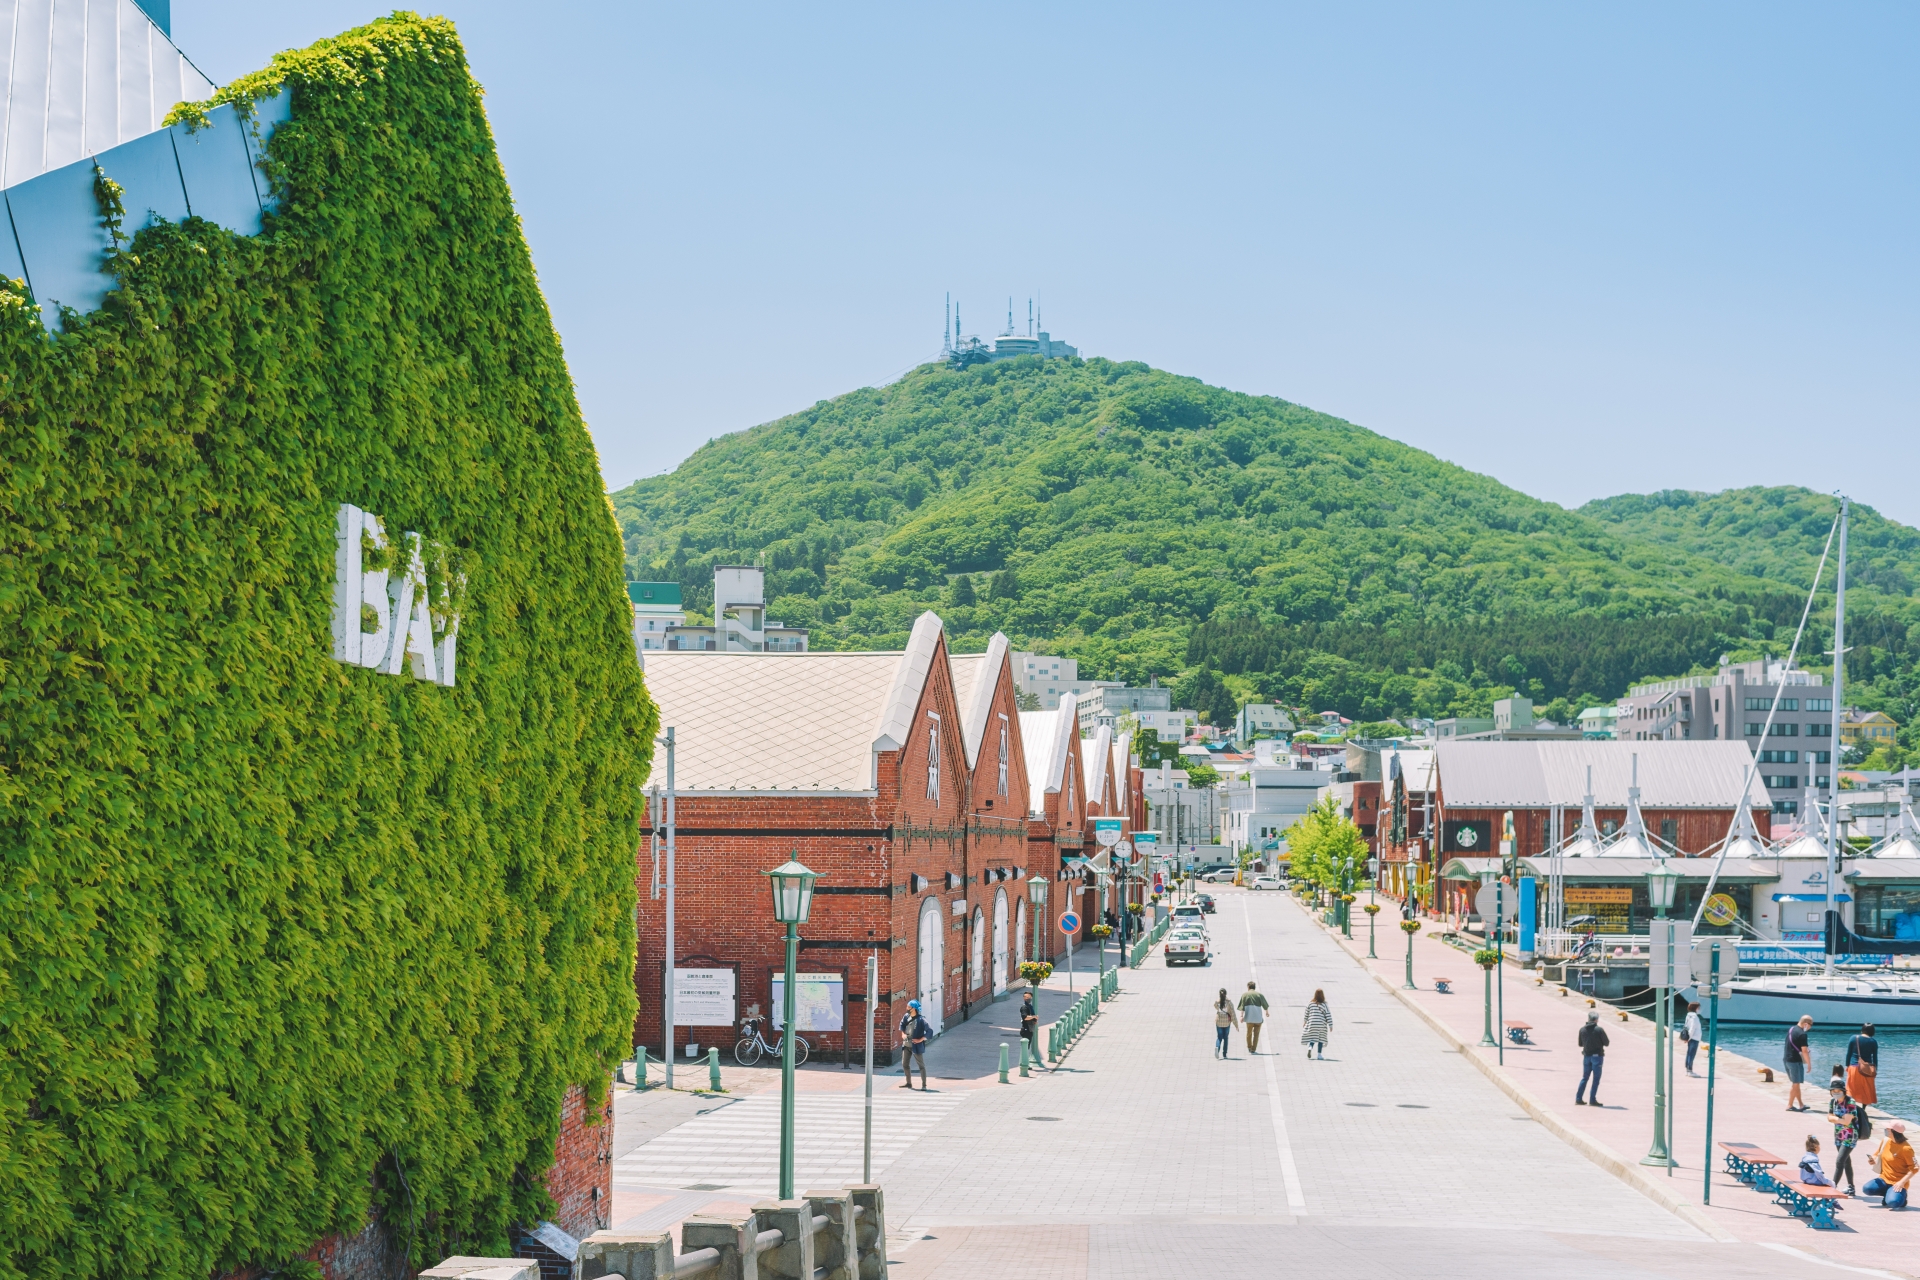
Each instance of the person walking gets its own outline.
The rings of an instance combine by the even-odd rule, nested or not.
[[[1813,1021],[1811,1015],[1803,1015],[1787,1032],[1783,1048],[1783,1068],[1790,1084],[1787,1108],[1788,1112],[1803,1112],[1809,1110],[1802,1097],[1801,1091],[1811,1059],[1809,1037]]]
[[[1846,1068],[1847,1092],[1856,1101],[1864,1105],[1877,1104],[1877,1066],[1878,1048],[1874,1024],[1868,1023],[1862,1026],[1860,1033],[1850,1039],[1847,1047],[1845,1064]]]
[[[1324,1060],[1324,1048],[1329,1039],[1332,1022],[1332,1016],[1322,989],[1316,989],[1304,1013],[1301,1043],[1307,1047],[1307,1057],[1310,1061],[1317,1056]]]
[[[1037,1035],[1038,1020],[1033,990],[1029,988],[1023,995],[1020,1017],[1020,1037],[1027,1042],[1031,1058],[1037,1063],[1039,1062]]]
[[[1836,1161],[1833,1177],[1836,1186],[1844,1177],[1849,1195],[1855,1192],[1855,1174],[1852,1162],[1853,1151],[1859,1139],[1860,1107],[1849,1096],[1843,1084],[1835,1081],[1830,1091],[1829,1110],[1833,1118],[1833,1137]]]
[[[1894,1210],[1907,1208],[1909,1187],[1916,1169],[1914,1150],[1906,1135],[1904,1123],[1897,1121],[1887,1123],[1887,1135],[1877,1152],[1878,1176],[1869,1179],[1862,1189],[1865,1196],[1883,1196],[1883,1206]]]
[[[1247,991],[1238,999],[1238,1008],[1244,1023],[1247,1050],[1250,1055],[1256,1053],[1260,1035],[1269,1006],[1265,997],[1257,991],[1255,982],[1250,980],[1247,984]]]
[[[1219,988],[1218,996],[1214,1008],[1214,1018],[1216,1033],[1215,1057],[1225,1060],[1228,1056],[1230,1030],[1238,1023],[1234,1006],[1229,997],[1227,988]]]
[[[932,1035],[932,1027],[922,1015],[918,999],[909,1001],[907,1012],[900,1021],[900,1031],[905,1081],[901,1087],[911,1090],[913,1068],[917,1061],[920,1071],[922,1092],[929,1089],[925,1058],[925,1052]]]
[[[1699,1012],[1700,1006],[1698,1002],[1689,1002],[1684,1020],[1682,1037],[1687,1043],[1685,1062],[1685,1071],[1690,1076],[1697,1076],[1694,1064],[1703,1033],[1702,1022]]]
[[[1577,1042],[1582,1058],[1582,1077],[1576,1091],[1576,1105],[1602,1106],[1598,1094],[1603,1071],[1605,1050],[1610,1042],[1606,1031],[1599,1024],[1597,1011],[1588,1011],[1586,1023],[1578,1031]],[[1587,1101],[1589,1081],[1591,1084],[1591,1100]]]

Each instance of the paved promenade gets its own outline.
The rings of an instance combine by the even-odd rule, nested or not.
[[[1703,1046],[1696,1060],[1697,1079],[1684,1074],[1684,1043],[1674,1041],[1673,1154],[1680,1166],[1671,1172],[1638,1164],[1652,1143],[1655,1035],[1649,1019],[1621,1016],[1603,1001],[1595,1004],[1509,964],[1504,981],[1505,1018],[1530,1023],[1533,1046],[1505,1045],[1503,1067],[1496,1050],[1477,1047],[1485,1024],[1481,973],[1466,953],[1422,931],[1414,943],[1415,992],[1403,992],[1406,943],[1391,903],[1379,915],[1375,961],[1366,960],[1365,916],[1357,910],[1352,942],[1322,930],[1429,1020],[1544,1123],[1718,1239],[1793,1247],[1842,1264],[1920,1272],[1920,1215],[1888,1212],[1854,1199],[1840,1211],[1841,1231],[1815,1231],[1723,1172],[1722,1152],[1714,1148],[1711,1205],[1702,1205],[1707,1055]],[[1777,1068],[1775,1083],[1765,1083],[1754,1062],[1722,1054],[1715,1084],[1714,1140],[1751,1142],[1796,1163],[1809,1135],[1820,1138],[1822,1163],[1831,1175],[1835,1160],[1823,1086],[1830,1064],[1818,1061],[1803,1094],[1812,1112],[1786,1112],[1787,1085]],[[1601,1108],[1573,1106],[1582,1064],[1575,1037],[1590,1007],[1600,1012],[1609,1041]],[[1855,1157],[1861,1183],[1871,1176],[1862,1158],[1884,1131],[1876,1132]],[[1453,979],[1454,995],[1434,991],[1435,976]]]
[[[898,1077],[884,1077],[888,1164],[876,1176],[886,1188],[895,1280],[957,1280],[961,1277],[1263,1277],[1303,1266],[1363,1277],[1424,1275],[1634,1277],[1832,1277],[1831,1236],[1717,1239],[1710,1223],[1662,1204],[1562,1139],[1283,895],[1225,891],[1211,925],[1219,956],[1211,970],[1148,968],[1123,974],[1121,992],[1056,1071],[1002,1086],[990,1069],[1017,1005],[943,1035],[932,1053],[937,1093],[894,1091]],[[715,1142],[710,1179],[697,1167],[704,1137],[727,1139],[732,1108],[657,1092],[618,1099],[615,1212],[623,1227],[662,1229],[693,1213],[749,1203],[763,1162],[751,1149],[772,1137],[737,1129],[737,1148]],[[1275,1006],[1262,1054],[1249,1058],[1237,1032],[1230,1060],[1214,1060],[1210,1000],[1221,985],[1238,994],[1252,975]],[[798,1142],[802,1169],[845,1136],[829,1098],[858,1090],[859,1074],[834,1068],[803,1071]],[[1297,1043],[1300,1013],[1315,986],[1325,988],[1337,1018],[1327,1060],[1308,1062]],[[1887,1275],[1912,1271],[1901,1247],[1888,1247],[1866,1268]],[[669,1125],[675,1108],[706,1112]]]

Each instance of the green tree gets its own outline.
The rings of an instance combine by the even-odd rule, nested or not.
[[[1177,706],[1194,709],[1202,718],[1203,722],[1219,727],[1230,726],[1238,718],[1238,701],[1217,670],[1202,666],[1175,684],[1172,695]]]
[[[1337,802],[1330,795],[1323,798],[1286,829],[1285,838],[1289,852],[1289,876],[1302,878],[1323,888],[1336,888],[1350,858],[1356,867],[1364,867],[1367,851],[1364,837],[1356,825],[1342,815]]]
[[[954,607],[971,607],[977,602],[970,575],[962,574],[954,579],[950,590],[949,601]]]

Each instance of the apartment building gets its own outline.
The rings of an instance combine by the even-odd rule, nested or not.
[[[1061,698],[1066,696],[1081,697],[1100,687],[1114,686],[1121,682],[1082,679],[1077,671],[1077,659],[1050,655],[1016,651],[1011,654],[1016,690],[1038,700],[1040,710],[1053,710],[1059,707]]]
[[[1831,689],[1819,674],[1789,669],[1782,659],[1766,659],[1723,664],[1715,674],[1636,684],[1617,706],[1616,741],[1743,740],[1758,759],[1758,771],[1777,815],[1797,815],[1801,796],[1807,787],[1828,787],[1833,769],[1833,706]]]

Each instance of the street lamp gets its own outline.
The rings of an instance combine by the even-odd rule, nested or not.
[[[797,927],[808,920],[816,875],[795,858],[769,873],[775,920],[786,927],[783,1005],[781,1125],[779,1179],[781,1201],[794,1198],[794,1098],[797,938]]]
[[[1654,1137],[1649,1151],[1640,1164],[1670,1168],[1674,1165],[1668,1145],[1667,1128],[1668,1093],[1669,1089],[1667,1044],[1671,1017],[1671,993],[1667,984],[1671,966],[1671,934],[1667,937],[1668,972],[1655,973],[1652,969],[1652,934],[1664,928],[1680,876],[1664,859],[1657,859],[1648,873],[1649,900],[1655,912],[1655,920],[1650,930],[1649,947],[1650,985],[1656,994]]]
[[[1375,918],[1377,914],[1376,891],[1379,863],[1378,857],[1369,857],[1367,864],[1369,881],[1369,902],[1368,906],[1369,924],[1369,958],[1377,958],[1375,954]]]
[[[1042,961],[1041,947],[1042,927],[1042,919],[1047,898],[1048,884],[1047,879],[1037,873],[1027,881],[1030,904],[1033,909],[1033,955],[1035,961]]]

